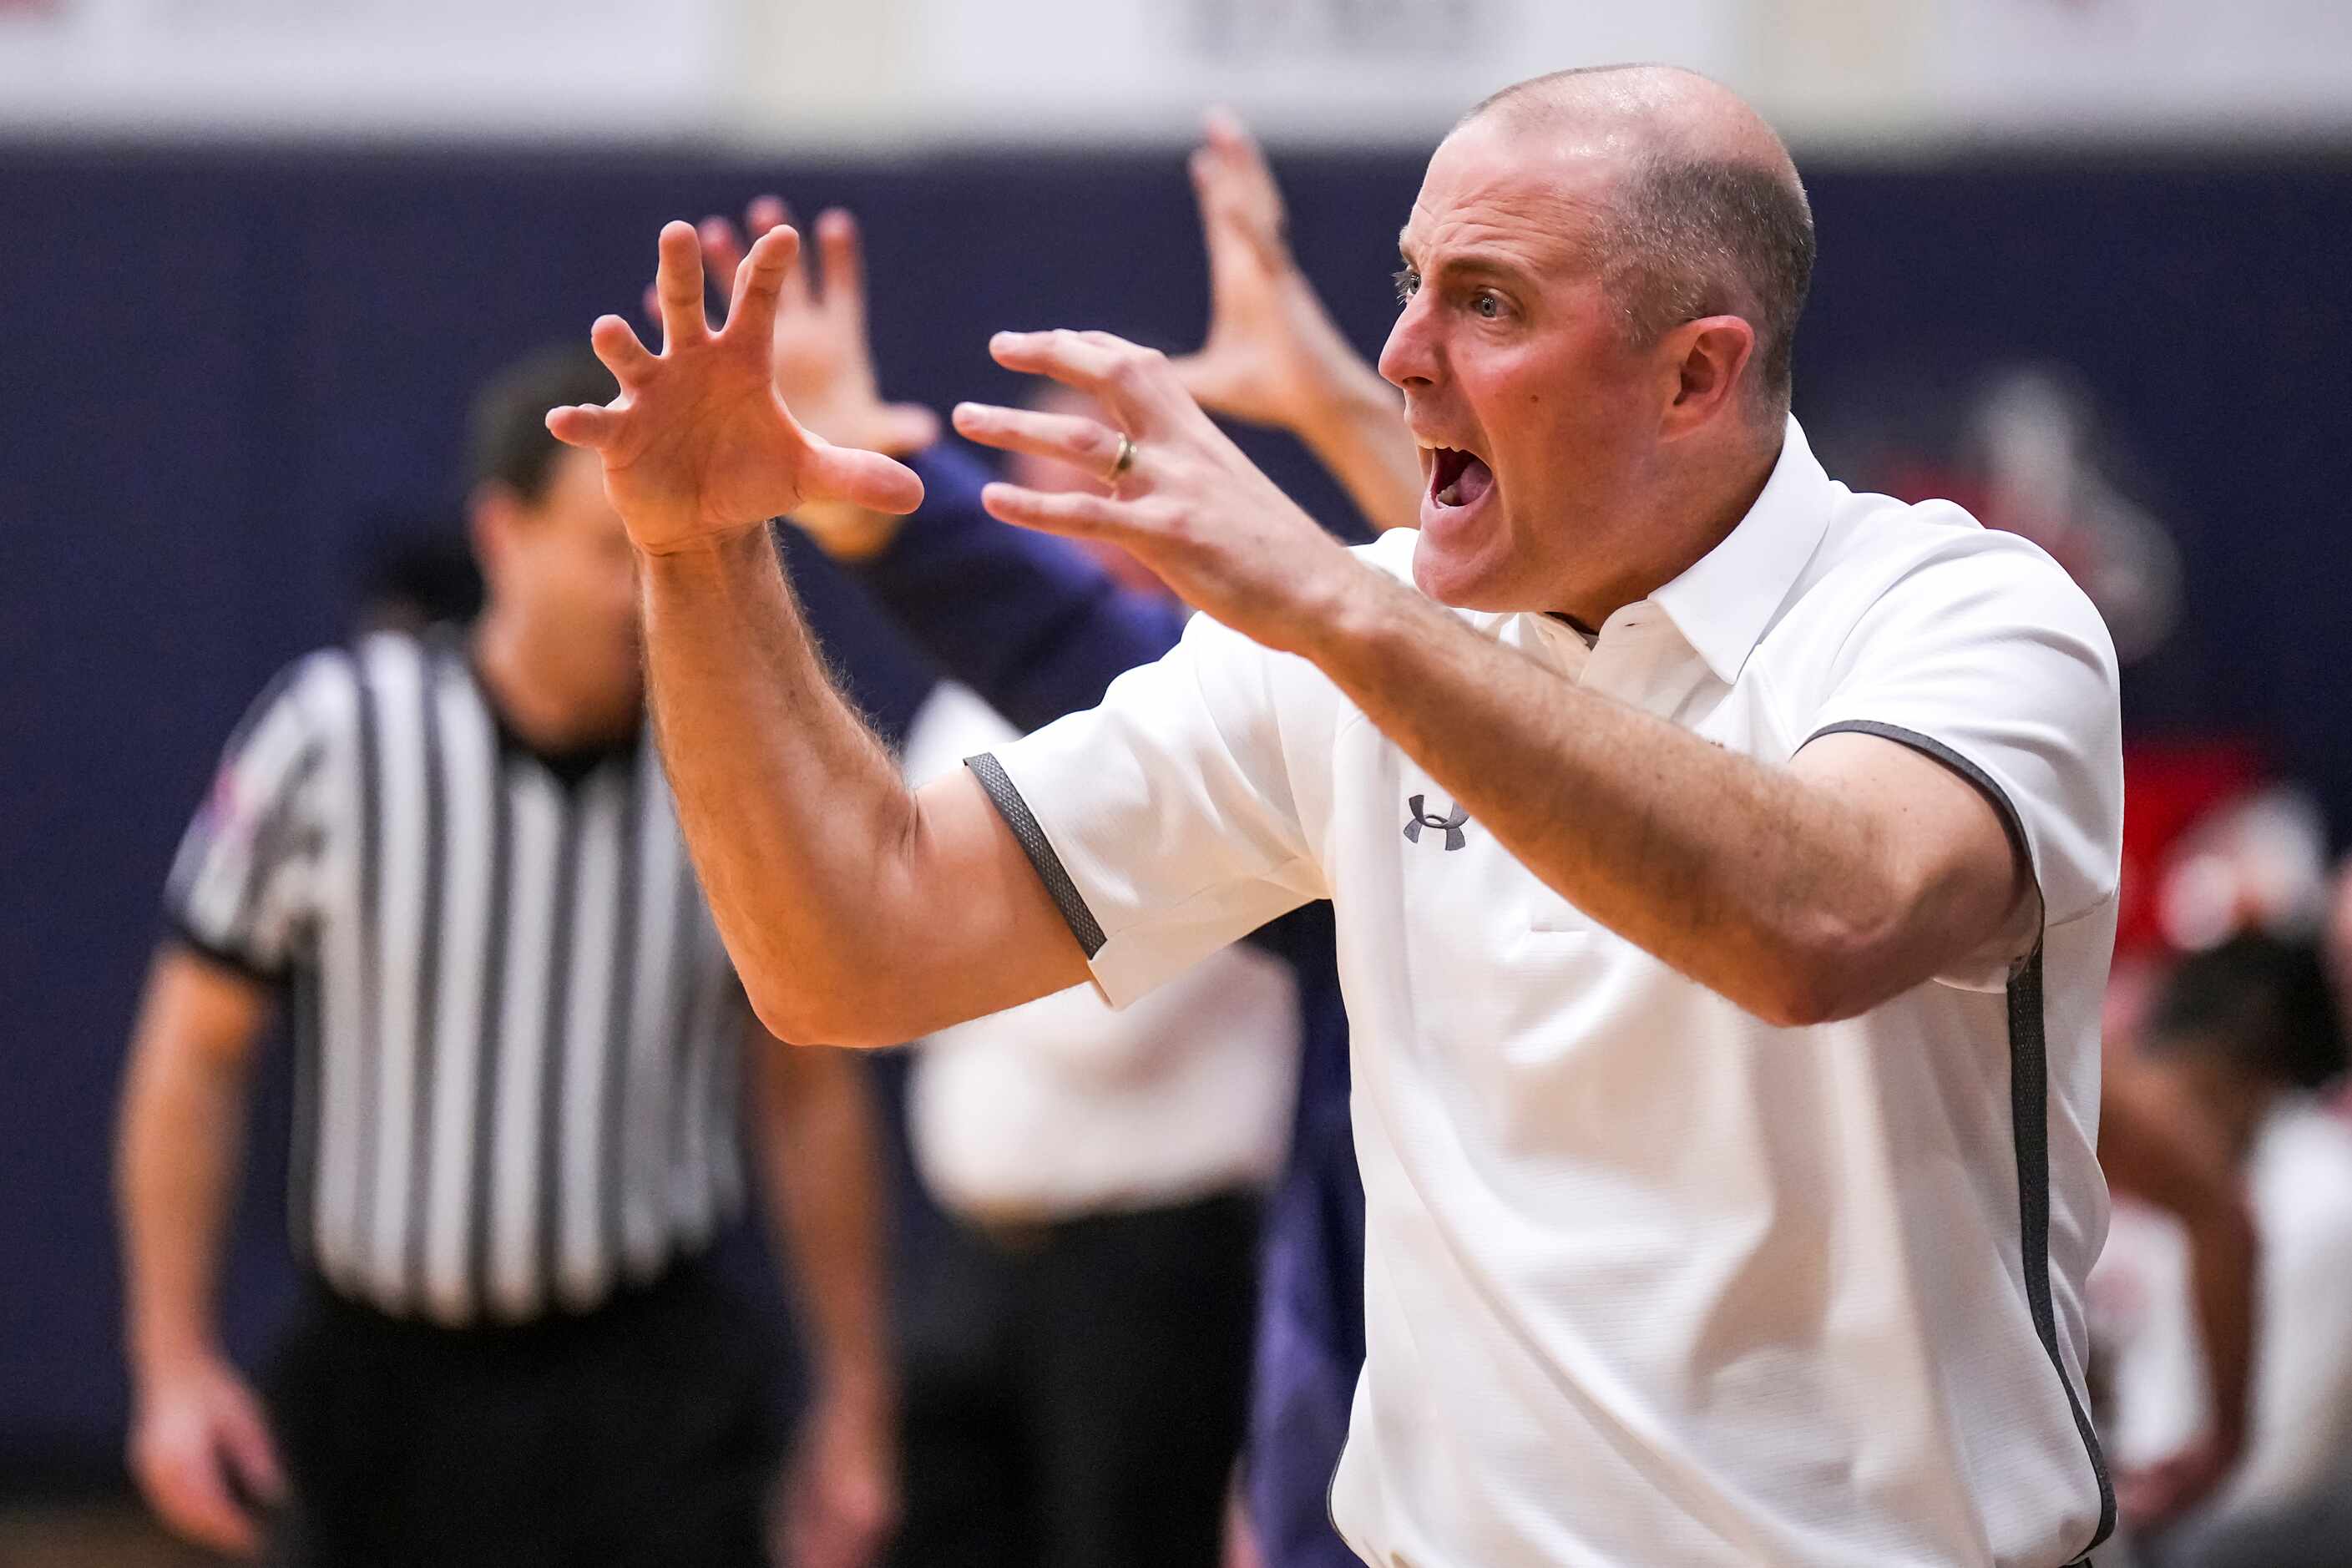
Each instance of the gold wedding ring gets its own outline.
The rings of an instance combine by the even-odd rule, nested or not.
[[[1119,447],[1114,461],[1103,480],[1106,485],[1114,486],[1132,469],[1138,449],[1135,442],[1122,431],[1119,437]]]

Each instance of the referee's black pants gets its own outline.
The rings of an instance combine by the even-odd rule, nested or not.
[[[901,1279],[903,1528],[889,1559],[895,1568],[1213,1568],[1220,1560],[1225,1506],[1245,1421],[1253,1343],[1260,1203],[1255,1194],[1227,1194],[1171,1206],[989,1231],[951,1221],[908,1247]]]
[[[703,1265],[685,1265],[589,1312],[513,1326],[454,1331],[392,1318],[316,1286],[280,1348],[267,1385],[268,1404],[290,1479],[289,1499],[273,1535],[273,1558],[287,1568],[765,1568],[763,1509],[779,1453],[770,1410],[761,1324]]]

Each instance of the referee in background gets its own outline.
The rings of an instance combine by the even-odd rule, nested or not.
[[[474,408],[472,524],[488,600],[473,629],[383,634],[303,658],[276,679],[237,730],[170,874],[169,922],[137,1023],[119,1137],[136,1479],[164,1520],[187,1537],[239,1554],[262,1545],[256,1504],[280,1503],[273,1554],[318,1564],[753,1564],[768,1560],[763,1511],[775,1471],[758,1318],[716,1281],[705,1255],[741,1204],[738,1075],[757,1099],[758,1170],[804,1289],[817,1393],[790,1494],[789,1555],[812,1568],[863,1562],[887,1531],[895,1505],[869,1112],[856,1065],[839,1053],[777,1049],[752,1019],[694,878],[644,715],[631,552],[593,454],[562,449],[544,430],[548,407],[611,397],[612,378],[584,352],[531,358],[493,382]],[[289,1224],[310,1287],[258,1401],[218,1347],[214,1298],[256,1045],[280,994],[290,1013],[297,1070]]]

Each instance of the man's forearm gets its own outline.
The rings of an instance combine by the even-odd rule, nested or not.
[[[750,1047],[766,1114],[756,1136],[779,1257],[790,1258],[805,1319],[815,1374],[826,1394],[882,1406],[890,1399],[887,1311],[883,1283],[881,1174],[875,1133],[876,1110],[857,1061],[831,1050],[795,1051],[756,1035]]]
[[[2191,1299],[2203,1342],[2214,1438],[2226,1457],[2234,1457],[2245,1438],[2255,1324],[2258,1237],[2235,1169],[2208,1124],[2162,1075],[2151,1072],[2135,1058],[2123,1054],[2104,1063],[2097,1155],[2112,1188],[2168,1210],[2179,1219],[2188,1237]]]
[[[247,1096],[246,1073],[239,1065],[205,1058],[192,1051],[149,1047],[135,1053],[125,1093],[118,1152],[117,1194],[124,1252],[127,1348],[134,1373],[142,1378],[162,1368],[219,1355],[215,1303],[219,1260],[239,1174]]]
[[[1339,612],[1308,642],[1307,654],[1390,736],[1540,879],[1587,914],[1686,974],[1767,1018],[1791,1023],[1843,1015],[1884,998],[1850,988],[1872,969],[1902,972],[1904,953],[1844,963],[1839,955],[1890,925],[1878,869],[1884,847],[1863,817],[1804,780],[1728,752],[1672,724],[1578,688],[1517,650],[1484,637],[1412,590],[1368,569],[1339,595]]]
[[[1334,387],[1323,406],[1296,432],[1327,470],[1342,484],[1362,516],[1378,531],[1417,525],[1424,481],[1416,446],[1404,423],[1402,405],[1397,394],[1367,367],[1358,364],[1360,374]]]
[[[2212,1438],[2226,1456],[2234,1457],[2242,1449],[2247,1435],[2254,1333],[2257,1238],[2252,1217],[2242,1197],[2234,1189],[2212,1194],[2210,1202],[2184,1216],[2189,1235],[2192,1299],[2205,1353]]]
[[[680,552],[641,558],[641,591],[653,712],[684,829],[717,922],[762,1016],[778,1033],[793,1038],[794,1000],[817,992],[848,994],[887,981],[914,805],[886,751],[836,690],[793,597],[771,539],[762,526]]]
[[[965,455],[942,447],[915,460],[926,484],[926,500],[897,542],[859,565],[858,578],[912,638],[1020,729],[1032,730],[1098,703],[1110,682],[1127,670],[1161,657],[1177,643],[1190,612],[1168,596],[1120,587],[1099,564],[1066,540],[1009,526],[987,515],[980,499],[990,473]]]

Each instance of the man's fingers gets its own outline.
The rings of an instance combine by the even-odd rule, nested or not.
[[[625,389],[639,385],[658,363],[654,355],[646,349],[627,322],[619,316],[607,314],[592,324],[590,344],[599,359]]]
[[[662,227],[658,244],[659,261],[656,283],[666,349],[698,342],[709,337],[700,238],[695,226],[676,219]]]
[[[820,215],[817,225],[817,237],[823,262],[823,297],[825,307],[851,323],[862,333],[866,307],[865,275],[860,231],[853,216],[845,209],[832,208]]]
[[[1192,155],[1190,164],[1213,268],[1245,260],[1273,270],[1288,266],[1284,205],[1271,169],[1262,151],[1237,117],[1226,109],[1213,109],[1204,119],[1205,141]]]
[[[729,331],[752,332],[764,346],[772,336],[780,299],[790,289],[789,277],[798,270],[799,236],[790,226],[770,228],[756,240],[734,280],[734,290],[729,311]]]
[[[1235,112],[1220,105],[1210,110],[1204,117],[1204,144],[1228,179],[1225,183],[1234,195],[1250,198],[1265,210],[1265,216],[1278,222],[1282,215],[1279,189],[1262,148]]]
[[[1223,353],[1213,354],[1206,351],[1171,357],[1170,367],[1187,394],[1204,407],[1221,412],[1237,396],[1237,384],[1250,367],[1245,361],[1238,363],[1235,355]]]
[[[751,238],[755,239],[771,229],[790,223],[789,209],[780,195],[767,194],[752,198],[746,210],[746,226]]]
[[[921,505],[925,490],[920,477],[899,462],[876,452],[814,442],[808,458],[802,494],[809,500],[834,500],[887,514],[905,515]]]
[[[982,498],[984,510],[1002,521],[1037,531],[1074,537],[1084,537],[1119,533],[1127,530],[1126,505],[1108,496],[1077,491],[1041,492],[998,480],[984,486]]]
[[[613,409],[593,405],[565,405],[551,409],[546,416],[546,426],[551,435],[566,445],[601,451],[619,437],[622,416]]]
[[[266,1503],[277,1503],[285,1494],[285,1479],[267,1423],[258,1407],[248,1401],[241,1401],[236,1408],[224,1414],[219,1429],[220,1440],[247,1494]]]
[[[705,218],[697,230],[702,252],[706,272],[711,285],[720,291],[730,295],[747,251],[747,244],[730,221],[722,216],[713,216]]]
[[[990,340],[991,356],[1008,370],[1044,375],[1088,391],[1108,379],[1117,363],[1115,352],[1089,341],[1084,334],[1065,330],[1037,331],[998,331]]]
[[[782,309],[793,311],[813,307],[815,302],[815,282],[805,248],[797,251],[783,278],[781,291]],[[747,210],[747,226],[754,242],[777,229],[794,226],[791,207],[777,195],[766,195],[755,199]]]
[[[966,402],[953,409],[953,424],[958,433],[982,445],[1060,461],[1082,472],[1101,477],[1107,482],[1120,452],[1121,434],[1093,419],[1078,416],[1053,414]]]
[[[1090,395],[1136,436],[1170,427],[1192,404],[1162,354],[1104,332],[1058,330],[1041,332],[999,332],[991,339],[991,351],[997,363],[1013,371],[1044,375]]]
[[[1230,273],[1254,260],[1255,252],[1233,217],[1232,205],[1218,187],[1223,176],[1216,152],[1205,146],[1193,150],[1187,162],[1193,186],[1208,258],[1213,295],[1222,296]]]
[[[1213,104],[1205,110],[1202,117],[1203,138],[1207,145],[1222,155],[1238,159],[1263,159],[1255,140],[1237,112],[1225,104]]]
[[[881,411],[871,447],[894,456],[919,451],[936,443],[939,437],[940,422],[935,411],[920,404],[901,404],[889,405]]]
[[[257,1549],[258,1538],[255,1523],[231,1497],[218,1456],[206,1446],[192,1446],[159,1461],[148,1479],[152,1500],[170,1524],[183,1535],[226,1554],[248,1557]]]

